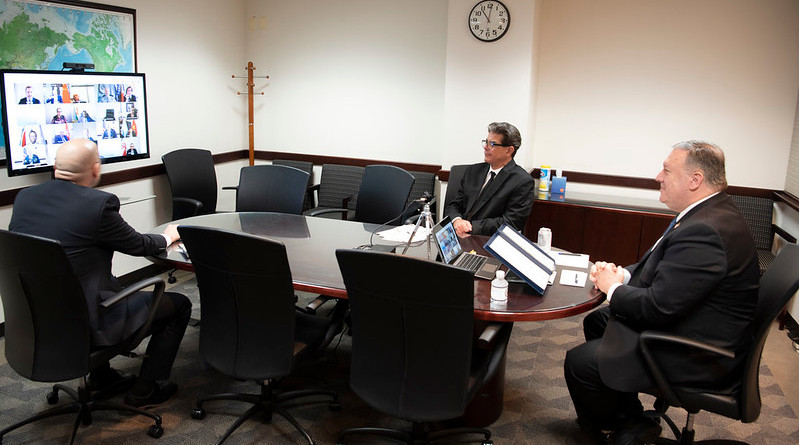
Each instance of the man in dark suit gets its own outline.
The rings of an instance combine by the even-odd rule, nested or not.
[[[28,85],[25,89],[25,91],[26,97],[23,98],[17,103],[22,104],[40,104],[40,101],[32,96],[32,87]]]
[[[65,143],[57,150],[54,166],[55,179],[20,191],[15,200],[9,230],[54,239],[61,242],[81,283],[84,294],[87,299],[93,344],[99,346],[115,344],[132,335],[145,323],[152,296],[152,292],[139,292],[126,300],[127,304],[104,310],[99,304],[123,288],[111,272],[112,256],[115,251],[137,256],[151,255],[162,251],[171,243],[179,239],[176,225],[169,226],[163,234],[140,234],[127,224],[119,213],[120,203],[115,195],[94,189],[100,179],[100,160],[96,143],[83,139],[76,139]],[[125,398],[125,402],[134,406],[150,406],[164,402],[176,391],[177,386],[167,380],[190,316],[191,304],[185,296],[167,291],[161,299],[151,330],[151,336],[141,368],[140,376]],[[121,374],[107,366],[90,374],[90,386],[98,390],[121,379]]]
[[[649,328],[707,342],[736,352],[734,359],[697,359],[687,350],[666,350],[659,353],[657,359],[664,364],[668,379],[673,382],[723,388],[732,383],[752,337],[751,328],[758,292],[759,270],[753,238],[739,210],[727,195],[723,151],[714,145],[697,140],[676,144],[656,178],[660,185],[660,201],[679,214],[665,233],[638,263],[624,268],[602,261],[592,267],[590,278],[609,298],[610,305],[588,315],[584,321],[584,332],[587,342],[569,351],[565,360],[565,377],[581,426],[589,430],[610,432],[614,444],[636,444],[657,437],[662,429],[657,423],[643,417],[638,392],[655,386],[638,351],[639,333]]]
[[[458,187],[457,193],[451,202],[447,203],[444,213],[449,216],[459,237],[465,237],[471,234],[482,235],[491,235],[504,223],[508,223],[518,230],[522,230],[529,215],[533,200],[534,181],[530,174],[514,162],[513,158],[521,144],[521,137],[517,128],[505,122],[496,122],[489,125],[487,138],[482,141],[484,153],[484,162],[471,165],[467,168],[460,184],[448,184],[449,187]]]

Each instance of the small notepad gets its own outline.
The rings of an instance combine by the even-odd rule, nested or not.
[[[561,273],[559,284],[563,285],[579,287],[584,287],[585,285],[588,274],[585,272],[573,270],[563,269]]]

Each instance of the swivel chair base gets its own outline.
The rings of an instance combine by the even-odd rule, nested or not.
[[[70,403],[55,407],[35,415],[8,427],[0,431],[0,445],[4,436],[8,433],[28,424],[36,421],[64,414],[75,413],[79,414],[75,420],[71,437],[70,444],[74,444],[78,428],[82,423],[85,427],[92,423],[92,411],[113,410],[147,416],[155,422],[148,430],[148,435],[156,439],[163,435],[162,418],[157,415],[141,409],[125,405],[97,400],[88,392],[86,377],[83,378],[77,391],[62,384],[55,384],[52,391],[47,394],[46,398],[48,403],[52,405],[58,403],[60,390],[66,393],[75,401]]]
[[[364,434],[375,435],[389,438],[404,442],[409,445],[426,444],[432,444],[445,439],[466,434],[479,434],[484,436],[481,443],[483,445],[493,445],[491,438],[491,433],[488,429],[467,427],[455,428],[433,431],[428,430],[427,424],[419,422],[414,422],[410,432],[392,429],[371,427],[364,427],[347,429],[340,432],[337,441],[337,445],[344,445],[346,436],[353,435]]]
[[[216,443],[218,445],[222,444],[233,432],[247,420],[259,413],[264,413],[266,422],[271,422],[273,413],[277,413],[291,423],[301,434],[309,445],[314,445],[314,441],[307,432],[288,411],[283,408],[284,402],[306,396],[325,395],[332,397],[328,408],[332,411],[337,411],[341,409],[341,405],[338,394],[331,391],[306,389],[277,394],[273,391],[272,386],[268,384],[260,383],[261,394],[231,393],[225,393],[206,396],[198,399],[191,415],[193,419],[203,419],[206,414],[203,404],[210,401],[221,400],[243,401],[254,405],[238,418]]]
[[[666,415],[666,410],[670,407],[660,399],[657,399],[655,403],[655,409],[650,411],[645,412],[645,415],[656,420],[663,419],[676,439],[671,439],[660,437],[651,442],[656,445],[750,445],[744,442],[734,440],[718,439],[713,439],[698,441],[694,441],[695,433],[693,426],[695,413],[688,412],[686,424],[681,430],[673,420]]]

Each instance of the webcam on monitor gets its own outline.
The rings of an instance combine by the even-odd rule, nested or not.
[[[63,62],[62,66],[64,70],[65,69],[69,69],[75,71],[82,71],[86,69],[94,69],[95,65],[92,63],[81,63]]]

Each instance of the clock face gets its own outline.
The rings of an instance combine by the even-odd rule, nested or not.
[[[475,37],[481,41],[490,42],[498,40],[507,32],[510,22],[510,14],[504,4],[495,0],[484,0],[477,3],[471,11],[468,20],[468,25],[470,30]]]

